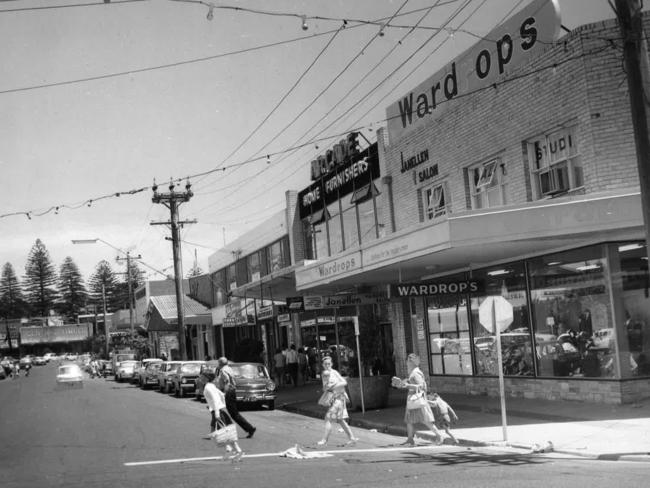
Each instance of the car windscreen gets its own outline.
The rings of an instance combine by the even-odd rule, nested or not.
[[[116,361],[119,362],[130,360],[135,360],[135,354],[118,354],[116,357]]]
[[[120,365],[120,367],[134,367],[137,365],[137,361],[123,361]]]
[[[146,368],[147,370],[153,372],[159,370],[161,366],[161,363],[151,363],[146,366]]]
[[[201,365],[199,364],[185,364],[181,366],[181,373],[184,374],[194,374],[198,375],[199,374]]]
[[[253,379],[268,378],[266,370],[263,365],[248,364],[243,365],[237,365],[232,367],[235,377],[239,377],[247,379]]]
[[[81,373],[79,367],[74,365],[69,365],[71,366],[64,366],[59,368],[59,374],[66,375],[80,375]]]

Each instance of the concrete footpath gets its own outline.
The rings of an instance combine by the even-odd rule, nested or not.
[[[504,432],[499,398],[453,394],[441,395],[453,407],[459,418],[452,431],[461,445],[474,446],[501,445],[536,451],[543,449],[547,451],[551,445],[554,452],[602,460],[618,460],[650,462],[650,399],[633,404],[615,406],[582,402],[518,399],[506,398],[506,426],[507,442],[504,442]],[[398,436],[406,436],[406,428],[403,420],[406,394],[404,390],[391,389],[387,408],[363,412],[350,409],[350,424],[355,427],[370,429]],[[309,383],[300,387],[280,387],[276,403],[277,408],[312,417],[323,418],[326,409],[317,404],[321,387],[320,383]],[[434,437],[425,431],[419,431],[417,437],[430,441]],[[452,442],[447,438],[444,443]]]

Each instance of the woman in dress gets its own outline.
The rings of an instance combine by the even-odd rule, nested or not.
[[[436,435],[436,445],[442,444],[442,437],[440,432],[434,424],[434,416],[428,402],[424,402],[421,407],[413,409],[406,408],[404,420],[407,426],[407,439],[402,445],[415,446],[414,434],[415,434],[414,424],[420,423],[424,425]],[[419,369],[420,359],[418,355],[412,353],[407,356],[407,364],[409,375],[407,380],[398,380],[394,386],[408,390],[408,396],[418,392],[423,392],[425,396],[427,388],[424,373]]]
[[[325,416],[325,430],[323,438],[318,443],[319,447],[327,444],[332,428],[332,422],[338,422],[348,437],[347,446],[354,445],[358,440],[353,434],[349,426],[346,421],[349,417],[346,406],[347,400],[347,395],[344,387],[348,384],[336,370],[332,368],[332,359],[327,355],[322,362],[323,370],[321,374],[323,385],[323,393],[330,392],[329,407]]]

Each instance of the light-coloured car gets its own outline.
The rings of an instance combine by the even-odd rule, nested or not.
[[[195,390],[195,383],[199,375],[201,367],[206,361],[183,361],[175,370],[171,377],[172,389],[176,397],[182,397],[189,392],[193,393]]]
[[[163,363],[162,359],[156,358],[146,358],[139,361],[136,367],[135,373],[134,382],[142,386],[144,380],[145,374],[145,370],[149,364],[154,363]]]
[[[144,369],[140,374],[139,380],[139,384],[142,389],[145,389],[150,386],[154,386],[158,385],[158,379],[157,375],[160,368],[162,364],[162,361],[152,361],[147,364]]]
[[[248,404],[265,405],[269,410],[273,410],[275,405],[275,399],[277,394],[276,385],[270,378],[266,367],[260,363],[228,363],[233,371],[236,384],[236,396],[237,402]]]
[[[180,361],[166,361],[161,364],[160,370],[159,368],[157,375],[158,381],[158,385],[160,392],[169,393],[171,390],[171,377],[177,368],[180,364]]]
[[[122,361],[115,372],[115,379],[118,383],[126,380],[130,380],[134,377],[135,373],[135,369],[137,365],[137,361],[133,360],[129,360],[125,361]]]
[[[79,365],[70,363],[72,364],[65,364],[58,367],[56,380],[58,386],[74,388],[83,388],[83,374]]]

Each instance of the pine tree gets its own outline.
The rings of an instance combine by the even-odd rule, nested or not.
[[[0,279],[0,316],[7,318],[20,318],[28,314],[28,306],[24,299],[17,276],[11,263],[7,262],[3,267]]]
[[[28,256],[26,267],[26,273],[23,284],[27,299],[34,313],[41,315],[46,317],[54,305],[57,297],[57,291],[53,288],[56,284],[57,279],[55,270],[50,258],[49,253],[40,239],[37,239]]]
[[[116,292],[120,308],[129,309],[129,288],[128,279],[131,278],[132,295],[135,295],[135,290],[144,283],[144,272],[139,267],[137,263],[134,259],[130,259],[130,267],[128,272],[123,273],[124,281],[118,283]]]
[[[71,319],[75,319],[81,309],[86,305],[87,297],[87,292],[80,272],[76,264],[71,257],[67,256],[60,268],[58,285],[58,289],[61,297],[59,308],[62,313]]]
[[[104,291],[106,300],[107,312],[115,311],[118,307],[116,302],[117,286],[117,281],[114,273],[110,265],[106,260],[102,260],[97,264],[94,272],[89,281],[89,292],[91,302],[95,304],[98,310],[102,310],[103,305],[102,286],[104,284]]]

